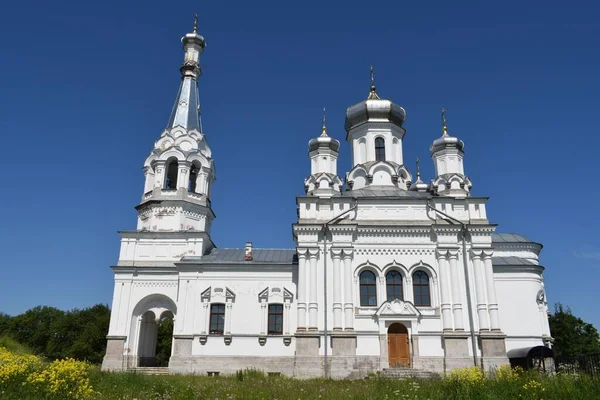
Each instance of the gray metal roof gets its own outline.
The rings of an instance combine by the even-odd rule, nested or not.
[[[253,261],[245,261],[245,248],[214,248],[209,253],[199,257],[185,257],[182,261],[195,261],[204,264],[210,263],[219,264],[235,264],[239,263],[246,264],[292,264],[297,262],[296,253],[296,249],[268,249],[252,248]]]
[[[524,236],[518,234],[512,233],[492,233],[492,242],[497,243],[534,243],[533,241]]]
[[[524,258],[510,256],[508,257],[492,257],[492,264],[500,266],[536,266],[538,265]]]
[[[360,189],[347,191],[342,193],[343,196],[354,197],[390,197],[419,198],[426,198],[430,196],[430,194],[413,191],[410,191],[390,186],[367,186]]]
[[[188,76],[182,78],[182,79],[174,106],[173,107],[166,129],[171,129],[177,126],[180,126],[188,130],[196,129],[201,132],[198,89],[196,80]]]

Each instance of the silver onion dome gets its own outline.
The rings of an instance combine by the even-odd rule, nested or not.
[[[376,91],[373,74],[373,69],[371,66],[371,86],[369,95],[367,99],[348,108],[346,113],[345,128],[347,132],[356,127],[367,122],[390,122],[401,127],[406,117],[405,109],[389,100],[380,98]]]
[[[323,110],[323,122],[321,135],[319,137],[311,139],[309,142],[309,153],[318,149],[330,149],[336,152],[339,152],[340,145],[339,141],[333,138],[329,137],[327,133],[325,107]]]
[[[440,150],[450,147],[455,147],[459,149],[457,150],[463,151],[464,147],[464,142],[456,137],[450,136],[448,132],[445,114],[445,109],[442,109],[442,121],[443,135],[435,140],[432,144],[430,148],[430,152],[434,153]]]

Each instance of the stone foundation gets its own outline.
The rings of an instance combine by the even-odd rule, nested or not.
[[[103,359],[102,366],[102,370],[111,371],[123,371],[127,369],[126,356],[124,356],[124,347],[126,336],[114,336],[107,338],[107,346],[106,353]]]
[[[474,365],[473,356],[469,355],[469,341],[470,335],[466,332],[445,332],[443,335],[443,345],[445,353],[443,371],[447,372],[453,369],[470,367]]]
[[[480,341],[480,347],[482,351],[481,365],[485,370],[496,369],[501,365],[510,365],[509,361],[507,357],[505,342],[505,335],[501,332],[496,332],[492,331],[490,332],[481,332],[479,337]]]
[[[329,376],[333,378],[344,378],[350,375],[355,368],[356,360],[356,355],[357,339],[355,335],[335,334],[331,336],[332,353],[329,365]]]

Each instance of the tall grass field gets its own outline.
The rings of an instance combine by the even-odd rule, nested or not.
[[[16,343],[3,342],[0,348],[0,399],[61,399],[131,399],[143,400],[160,399],[308,399],[437,399],[441,400],[454,399],[561,399],[600,399],[600,380],[594,380],[586,376],[557,374],[544,376],[504,367],[486,374],[477,368],[457,369],[447,376],[426,380],[401,380],[385,379],[375,375],[359,380],[306,379],[302,380],[277,376],[267,376],[262,372],[254,370],[238,371],[236,375],[223,377],[191,376],[151,376],[132,373],[107,373],[88,363],[70,359],[47,362],[31,354]]]

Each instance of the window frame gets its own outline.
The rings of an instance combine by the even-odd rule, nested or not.
[[[363,270],[359,275],[359,298],[361,307],[377,307],[378,303],[377,288],[377,274],[370,270]],[[362,280],[364,274],[371,274],[373,277],[373,283],[363,283]],[[370,298],[374,298],[374,304],[370,304]],[[366,293],[363,295],[363,288],[365,288]],[[372,294],[369,293],[369,289],[372,289]],[[366,301],[363,303],[363,297],[364,296]]]
[[[222,303],[212,303],[210,306],[209,330],[209,335],[216,335],[220,336],[224,335],[225,330],[226,308],[226,304]],[[215,307],[222,307],[222,312],[216,312],[212,309]],[[218,329],[213,329],[213,316],[217,317],[216,321],[216,328]],[[218,316],[221,316],[222,314],[222,327],[219,321]],[[217,328],[221,328],[220,330]]]
[[[381,137],[377,137],[374,142],[375,148],[375,160],[378,161],[386,161],[385,139]]]
[[[419,270],[414,272],[412,276],[413,292],[413,299],[415,307],[432,307],[431,296],[431,284],[430,286],[431,279],[428,273],[421,270]],[[425,287],[427,291],[427,303],[422,302],[424,296],[422,291]],[[426,279],[426,283],[421,283],[421,278],[423,275]],[[419,282],[414,278],[419,274]],[[416,299],[419,298],[419,301]],[[419,290],[416,289],[419,288]]]
[[[399,301],[404,301],[404,284],[403,280],[404,276],[400,271],[394,269],[387,272],[385,276],[386,284],[386,297],[387,301],[392,301],[396,299],[401,300]],[[394,283],[389,283],[388,276],[392,274],[397,274],[400,280],[399,283],[393,282]],[[393,290],[395,294],[399,288],[400,297],[394,297],[390,298],[390,286]]]
[[[278,303],[272,303],[267,305],[267,335],[278,336],[282,336],[284,332],[284,304]],[[272,330],[271,328],[272,316],[274,320],[275,329],[279,324],[279,331],[276,329]],[[272,307],[280,307],[280,312],[272,311]]]

